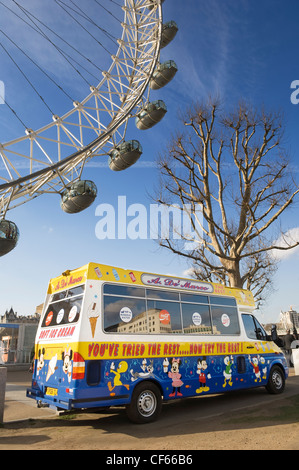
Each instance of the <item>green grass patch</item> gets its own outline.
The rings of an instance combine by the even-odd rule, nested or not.
[[[59,414],[59,419],[64,420],[71,420],[76,418],[77,414],[75,413],[68,413],[60,415]]]

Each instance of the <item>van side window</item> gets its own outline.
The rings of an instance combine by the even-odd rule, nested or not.
[[[180,306],[179,302],[156,300],[147,300],[147,310],[149,322],[149,333],[155,334],[172,333],[182,333],[181,315],[180,310]]]
[[[213,328],[213,334],[220,335],[236,335],[240,334],[240,331],[237,307],[230,307],[218,305],[211,305],[212,320]]]
[[[251,339],[266,340],[267,340],[267,336],[265,331],[264,329],[258,321],[258,320],[251,315],[247,314],[242,314],[242,318],[246,333],[247,337]]]
[[[236,299],[232,297],[200,294],[193,292],[170,291],[157,288],[146,288],[138,286],[126,286],[119,284],[113,284],[105,283],[103,288],[104,310],[104,331],[108,333],[116,332],[123,334],[191,334],[220,335],[240,335],[239,317]]]
[[[187,334],[212,334],[212,329],[209,305],[190,303],[182,302],[183,328],[183,332]]]
[[[144,334],[148,332],[148,328],[145,299],[129,297],[123,297],[112,295],[104,295],[104,331],[109,332],[116,332],[125,334],[129,334],[133,333],[138,334]]]

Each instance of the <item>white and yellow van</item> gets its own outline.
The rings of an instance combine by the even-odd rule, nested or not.
[[[60,276],[50,281],[39,326],[37,331],[35,347],[35,364],[32,385],[26,395],[36,400],[39,406],[50,406],[62,410],[92,409],[119,405],[125,405],[130,419],[135,422],[150,422],[158,417],[163,401],[186,397],[264,386],[271,393],[281,393],[284,389],[288,368],[284,355],[264,330],[253,314],[255,307],[253,296],[249,291],[227,287],[217,284],[117,268],[95,263],[90,263],[80,268],[65,272]]]

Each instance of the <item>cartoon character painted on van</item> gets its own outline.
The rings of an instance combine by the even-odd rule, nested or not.
[[[260,361],[262,368],[262,374],[263,372],[262,378],[264,381],[267,377],[267,368],[266,361],[264,357],[262,357],[261,356]]]
[[[117,393],[113,392],[113,391],[116,387],[123,386],[129,390],[129,385],[122,382],[123,378],[121,376],[127,371],[128,367],[128,363],[125,361],[121,361],[118,365],[116,371],[115,368],[115,363],[113,362],[111,363],[110,368],[110,373],[114,375],[113,382],[111,381],[108,382],[108,386],[110,393],[111,396],[113,396]]]
[[[72,362],[73,352],[71,348],[69,346],[68,348],[66,347],[64,351],[62,353],[62,357],[63,365],[62,367],[64,374],[67,374],[67,378],[69,383],[71,382],[72,378]]]
[[[223,388],[225,388],[227,384],[227,383],[231,386],[233,385],[232,378],[232,367],[234,363],[234,359],[233,356],[226,356],[224,359],[225,370],[223,371],[224,379]]]
[[[168,377],[172,379],[172,391],[169,395],[169,397],[174,397],[175,395],[182,398],[183,394],[181,392],[181,388],[184,384],[181,379],[182,375],[179,371],[179,370],[181,363],[181,359],[177,358],[172,358],[171,365],[171,369],[168,373]]]
[[[144,379],[147,378],[154,377],[153,371],[154,373],[154,368],[153,363],[154,365],[154,360],[151,360],[148,366],[147,361],[145,358],[142,362],[141,368],[142,372],[140,371],[135,371],[132,369],[130,369],[130,373],[132,377],[131,376],[131,381],[134,382],[140,378]]]
[[[254,382],[261,382],[267,378],[267,367],[265,358],[259,355],[251,357],[250,354],[248,358],[250,363],[253,368],[253,372],[255,376]]]
[[[36,369],[38,374],[39,374],[42,369],[43,369],[45,362],[44,363],[45,348],[43,348],[38,350],[38,357]]]
[[[208,367],[207,360],[206,356],[197,360],[197,370],[196,372],[199,376],[199,387],[200,388],[196,389],[196,393],[200,393],[209,391],[210,389],[207,385],[207,378],[211,380],[211,374],[206,374],[206,371]]]

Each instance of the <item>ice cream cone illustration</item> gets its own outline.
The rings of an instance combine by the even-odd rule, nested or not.
[[[57,368],[56,366],[57,362],[57,353],[56,355],[52,357],[50,361],[49,361],[47,374],[46,379],[47,382],[49,379],[54,373]]]
[[[91,328],[92,338],[94,338],[95,334],[96,327],[98,318],[99,318],[99,313],[96,307],[96,302],[94,302],[89,306],[88,310],[88,314],[90,326]]]
[[[165,358],[163,362],[163,367],[164,373],[167,373],[168,372],[168,368],[169,364],[168,358]]]
[[[94,338],[96,326],[98,317],[90,317],[89,319],[91,328],[92,336],[92,338]]]

